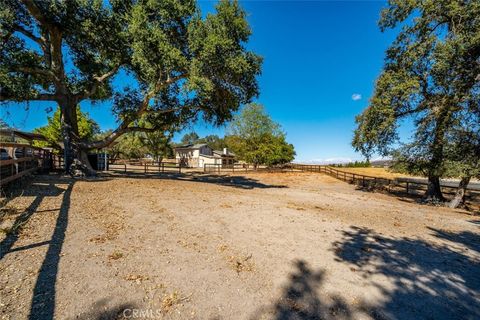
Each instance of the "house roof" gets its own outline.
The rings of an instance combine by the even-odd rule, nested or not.
[[[35,133],[21,131],[13,129],[0,129],[0,135],[5,136],[15,136],[29,141],[36,140],[46,141],[46,139],[43,135]]]
[[[199,149],[205,146],[207,146],[207,144],[201,143],[199,144],[193,144],[181,145],[174,148],[176,149]]]

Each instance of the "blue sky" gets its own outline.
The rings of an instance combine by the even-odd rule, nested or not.
[[[381,34],[377,24],[381,8],[386,5],[384,1],[240,1],[247,12],[253,33],[247,47],[264,57],[262,73],[259,79],[261,93],[256,102],[263,104],[273,119],[281,124],[287,135],[287,140],[295,146],[298,161],[319,161],[329,159],[362,159],[361,155],[354,152],[350,144],[355,126],[354,119],[367,105],[373,90],[374,82],[381,70],[385,51],[396,35],[392,30]],[[2,107],[2,118],[23,130],[29,130],[47,123],[47,115],[44,110],[50,103],[30,103],[29,110],[13,105]],[[115,121],[111,115],[108,104],[91,105],[86,103],[81,106],[99,123],[102,129],[115,128]],[[208,134],[224,135],[225,128],[216,128],[204,123],[198,123],[176,136],[177,141],[184,132],[194,130],[201,136]],[[215,1],[199,1],[203,12],[213,11]]]

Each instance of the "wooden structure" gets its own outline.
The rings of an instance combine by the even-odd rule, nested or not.
[[[182,173],[182,166],[174,163],[168,163],[162,162],[154,164],[142,163],[122,163],[118,162],[108,164],[107,170],[114,173],[133,174],[143,174],[174,173]]]
[[[0,185],[4,185],[25,175],[31,173],[38,171],[46,172],[64,166],[61,157],[52,154],[50,150],[32,146],[31,144],[33,140],[46,140],[43,136],[38,134],[7,129],[1,129],[0,134],[5,140],[11,140],[7,142],[0,142]],[[29,142],[27,143],[20,143],[19,140]]]

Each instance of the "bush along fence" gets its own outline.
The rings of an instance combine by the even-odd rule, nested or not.
[[[394,193],[403,192],[408,194],[419,195],[423,194],[427,190],[428,182],[417,181],[407,178],[402,178],[392,179],[363,175],[336,169],[329,166],[321,165],[291,164],[289,166],[295,170],[323,173],[343,181],[360,186],[361,187],[370,190],[382,190]],[[466,198],[476,202],[480,201],[480,189],[474,189],[471,188],[467,189]],[[444,184],[441,186],[443,194],[450,195],[454,195],[457,189],[457,186],[449,186]]]

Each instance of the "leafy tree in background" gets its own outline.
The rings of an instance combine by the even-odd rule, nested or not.
[[[203,138],[201,138],[196,142],[199,143],[204,143],[206,144],[214,150],[222,150],[222,149],[227,147],[227,145],[224,138],[222,138],[216,135],[208,135]]]
[[[150,132],[167,129],[173,124],[185,124],[200,116],[217,125],[229,120],[241,104],[247,103],[259,93],[256,77],[260,72],[261,58],[244,47],[252,32],[237,1],[221,0],[216,7],[216,12],[203,18],[195,1],[160,0],[156,1],[131,0],[127,1],[114,0],[107,2],[99,0],[43,1],[29,0],[0,0],[0,102],[54,101],[60,107],[65,160],[67,172],[74,161],[86,174],[94,174],[85,153],[90,149],[107,147],[124,133],[137,131]],[[112,101],[112,110],[119,124],[110,134],[97,141],[85,141],[80,137],[77,109],[85,101],[106,101]],[[112,86],[112,79],[121,72],[127,75],[131,86],[126,88]],[[141,127],[137,121],[144,116],[153,125],[149,128]]]
[[[220,137],[216,135],[208,135],[202,138],[199,137],[197,133],[193,132],[191,132],[186,134],[182,137],[181,142],[182,145],[203,143],[206,144],[214,150],[220,150],[227,146],[225,142],[225,139]]]
[[[122,159],[140,159],[144,157],[147,152],[146,147],[142,143],[140,139],[140,132],[130,132],[125,134],[120,137],[113,143],[109,147],[110,159],[113,161],[119,158]]]
[[[422,173],[428,177],[428,188],[425,195],[426,199],[432,201],[444,201],[440,186],[440,177],[447,175],[446,163],[454,159],[458,148],[450,148],[454,153],[447,154],[446,150],[455,127],[464,124],[471,113],[478,113],[480,97],[479,83],[480,75],[480,1],[450,1],[390,0],[387,8],[382,11],[380,25],[382,30],[402,24],[402,28],[394,42],[387,51],[384,70],[377,80],[374,95],[371,99],[370,105],[356,120],[357,126],[352,143],[356,150],[362,152],[368,159],[375,151],[384,156],[393,154],[410,173]],[[415,132],[411,142],[394,151],[392,147],[398,140],[397,130],[399,122],[404,119],[412,119],[415,126]]]
[[[145,149],[146,153],[150,154],[156,162],[161,162],[163,158],[173,155],[173,150],[170,144],[173,136],[176,130],[174,129],[167,130],[169,131],[159,130],[151,132],[141,132],[137,133],[141,146]],[[148,128],[153,127],[149,122],[143,122],[142,127]]]
[[[236,116],[230,125],[229,131],[229,135],[225,138],[227,146],[241,159],[256,166],[263,164],[269,166],[284,164],[290,162],[294,159],[295,153],[293,145],[286,142],[285,135],[281,130],[280,125],[274,122],[265,111],[263,106],[258,104],[249,104],[244,107],[240,114]]]
[[[182,145],[188,145],[197,143],[197,142],[200,138],[196,132],[189,132],[191,133],[187,133],[182,137],[181,142]]]
[[[57,152],[62,149],[61,144],[63,140],[62,138],[62,134],[61,113],[60,108],[57,108],[52,117],[48,117],[48,125],[32,130],[36,133],[42,134],[48,141],[34,141],[34,145],[40,147],[53,147]],[[100,132],[99,126],[87,113],[83,113],[78,106],[76,111],[77,119],[79,138],[85,141],[92,141],[95,135]]]

